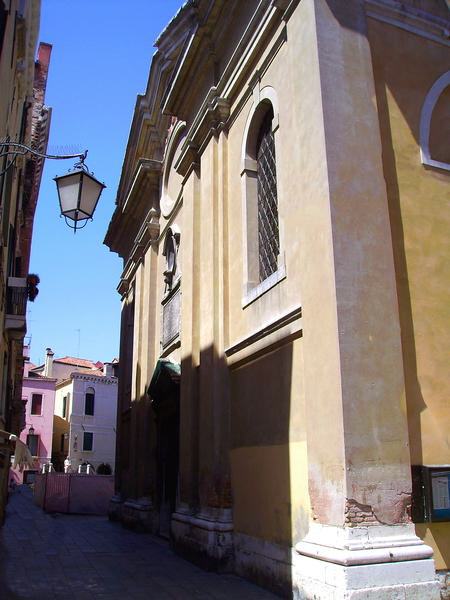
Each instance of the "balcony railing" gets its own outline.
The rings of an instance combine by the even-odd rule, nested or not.
[[[10,277],[8,278],[7,299],[7,314],[14,315],[26,315],[27,291],[27,282],[26,278]]]
[[[26,321],[25,317],[28,292],[26,278],[9,277],[8,282],[6,304],[5,327],[6,330],[15,331],[22,333],[24,333],[26,329]]]

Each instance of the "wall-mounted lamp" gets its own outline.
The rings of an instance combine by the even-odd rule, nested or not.
[[[33,426],[34,425],[30,425],[28,432],[30,436],[33,436],[35,434],[35,430]]]
[[[94,174],[90,172],[84,162],[87,156],[87,152],[69,155],[56,155],[42,154],[23,144],[3,140],[0,144],[0,158],[11,156],[13,157],[0,174],[3,175],[14,163],[18,156],[25,155],[29,153],[41,158],[55,159],[60,160],[77,158],[79,160],[67,174],[55,177],[60,205],[61,214],[65,219],[67,225],[76,231],[86,225],[88,220],[92,220],[93,215],[102,191],[107,186],[94,177]]]

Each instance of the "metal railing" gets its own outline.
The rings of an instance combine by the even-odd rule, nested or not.
[[[6,313],[10,315],[23,316],[26,314],[26,308],[28,291],[26,278],[9,277],[8,279]]]

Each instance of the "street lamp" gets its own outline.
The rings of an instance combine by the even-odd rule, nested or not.
[[[67,174],[55,177],[61,212],[61,216],[64,216],[67,225],[75,231],[84,227],[89,219],[92,220],[93,215],[102,191],[107,186],[94,177],[85,164],[87,152],[69,155],[51,155],[41,153],[23,144],[3,140],[0,144],[0,158],[9,156],[13,157],[0,173],[1,177],[14,163],[18,156],[25,155],[29,153],[41,158],[57,159],[57,160],[78,158],[79,160]]]
[[[69,227],[73,228],[75,233],[77,229],[83,228],[87,224],[87,220],[91,219],[96,207],[102,191],[106,186],[94,177],[93,173],[90,173],[84,163],[87,153],[87,151],[67,174],[55,177],[54,180],[56,182],[60,205],[61,213]],[[70,224],[68,219],[74,222],[74,225]],[[81,227],[77,224],[84,221]]]

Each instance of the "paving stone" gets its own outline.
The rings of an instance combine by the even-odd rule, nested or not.
[[[34,505],[30,490],[25,486],[21,486],[10,496],[5,524],[0,530],[0,600],[228,600],[275,600],[275,596],[237,577],[206,572],[173,554],[164,540],[125,529],[118,523],[109,522],[106,517],[75,515],[49,515]]]

